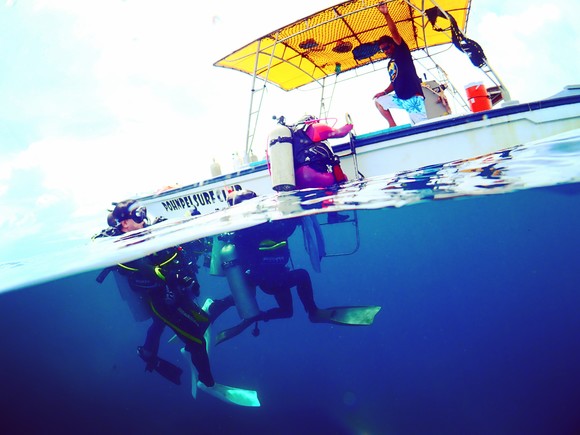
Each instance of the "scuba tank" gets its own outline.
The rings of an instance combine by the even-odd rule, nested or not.
[[[221,253],[222,266],[226,276],[239,316],[243,319],[249,319],[257,316],[260,312],[256,300],[255,287],[251,286],[248,281],[243,269],[238,260],[237,248],[234,244],[228,243],[221,249]]]
[[[268,155],[270,172],[272,183],[272,188],[277,191],[290,191],[296,188],[294,168],[292,133],[290,128],[280,124],[270,132],[268,139]]]
[[[222,265],[221,255],[221,251],[225,244],[226,243],[217,236],[213,236],[209,274],[215,276],[225,276],[224,271]]]
[[[126,302],[129,309],[133,317],[136,322],[142,322],[151,318],[151,313],[147,299],[144,293],[135,291],[130,285],[128,276],[123,275],[116,270],[112,270],[115,281],[122,299]]]

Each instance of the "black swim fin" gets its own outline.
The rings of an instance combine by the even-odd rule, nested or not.
[[[181,375],[183,371],[181,368],[155,355],[150,351],[141,346],[137,348],[139,356],[147,363],[144,371],[155,371],[171,382],[177,385],[181,385]]]
[[[183,371],[181,368],[161,358],[157,358],[157,364],[154,370],[162,376],[167,379],[171,382],[177,385],[181,385],[181,375]]]
[[[215,344],[217,345],[232,338],[233,338],[241,333],[251,325],[256,320],[249,319],[245,319],[240,323],[230,328],[222,331],[217,334]]]
[[[351,325],[364,326],[372,324],[376,315],[381,308],[380,306],[347,306],[343,307],[332,307],[324,309],[318,309],[315,314],[308,316],[313,323],[330,323],[346,325]]]

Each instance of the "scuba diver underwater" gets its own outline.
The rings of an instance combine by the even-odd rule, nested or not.
[[[226,261],[222,258],[224,272],[227,277],[235,301],[237,293],[244,295],[245,305],[253,308],[242,312],[238,309],[242,322],[217,334],[216,345],[236,336],[253,324],[257,324],[252,334],[258,335],[257,322],[293,317],[293,301],[291,289],[295,287],[299,298],[312,323],[326,323],[355,326],[371,325],[381,306],[342,306],[326,308],[319,308],[315,302],[313,288],[309,273],[304,269],[295,269],[288,266],[291,260],[288,240],[298,225],[302,224],[302,219],[286,219],[266,223],[223,235],[222,239],[227,241],[221,251],[227,253]],[[277,306],[265,311],[259,311],[255,299],[255,290],[257,286],[265,293],[275,298]],[[243,190],[229,193],[228,204],[232,206],[257,196],[253,191]]]
[[[211,372],[206,336],[210,325],[223,311],[233,305],[231,297],[216,301],[208,299],[201,308],[194,300],[200,296],[200,286],[196,278],[197,268],[196,260],[203,249],[203,241],[194,241],[187,244],[163,250],[136,260],[105,269],[97,278],[97,282],[103,282],[109,272],[114,272],[116,282],[123,298],[128,304],[136,321],[152,319],[144,345],[138,347],[138,354],[146,363],[145,371],[155,371],[173,383],[179,385],[182,372],[180,368],[158,356],[161,337],[165,326],[169,327],[183,343],[182,354],[189,353],[189,360],[192,371],[192,394],[195,399],[197,387],[224,401],[244,406],[261,406],[254,390],[244,390],[216,383]],[[106,221],[110,226],[92,238],[119,236],[148,227],[146,208],[132,200],[118,202]],[[156,219],[151,225],[161,222],[165,219]]]

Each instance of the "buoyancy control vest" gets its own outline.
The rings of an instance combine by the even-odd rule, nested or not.
[[[305,165],[310,166],[320,172],[328,172],[331,167],[338,163],[338,157],[332,151],[326,143],[322,142],[314,142],[306,133],[305,128],[298,127],[292,129],[292,137],[294,164],[295,169]]]
[[[282,122],[270,134],[268,140],[268,160],[273,189],[277,191],[287,191],[302,187],[327,187],[334,184],[340,184],[348,180],[340,166],[340,160],[323,139],[316,139],[322,135],[316,133],[320,130],[311,131],[308,129],[321,129],[327,133],[333,128],[319,124],[301,122],[295,125],[287,125]],[[314,179],[304,184],[304,176],[300,172],[306,171],[314,174]],[[317,174],[324,174],[323,179],[319,180]]]

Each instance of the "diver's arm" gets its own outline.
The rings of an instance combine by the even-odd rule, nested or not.
[[[399,33],[394,21],[389,14],[388,7],[386,3],[381,3],[378,7],[379,11],[382,13],[386,20],[388,28],[392,35],[393,39],[397,45],[400,45],[402,41],[402,38]]]

